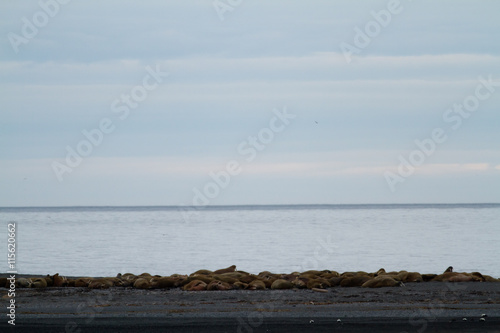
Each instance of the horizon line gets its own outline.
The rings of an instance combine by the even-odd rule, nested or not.
[[[302,206],[308,206],[312,207],[317,206],[446,206],[487,205],[500,206],[500,202],[481,202],[459,203],[445,203],[440,203],[350,203],[334,204],[330,203],[308,204],[242,204],[198,205],[74,205],[52,206],[0,206],[0,209],[5,209],[14,208],[18,209],[25,208],[164,208],[193,209],[215,208],[238,207],[279,207]]]

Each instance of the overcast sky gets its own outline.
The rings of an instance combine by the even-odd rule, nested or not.
[[[500,1],[376,1],[292,0],[72,1],[65,0],[7,1],[0,2],[0,206],[269,204],[420,203],[500,202]]]

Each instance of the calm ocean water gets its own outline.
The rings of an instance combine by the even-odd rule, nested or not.
[[[7,272],[7,223],[15,221],[17,236],[17,264],[19,273],[48,274],[58,273],[70,276],[113,276],[120,272],[161,274],[188,273],[204,268],[213,270],[235,264],[238,269],[256,273],[265,270],[280,272],[314,269],[328,269],[342,272],[354,270],[375,271],[382,267],[388,270],[406,270],[432,273],[441,272],[451,265],[458,271],[478,271],[500,278],[500,204],[472,204],[468,205],[347,205],[297,206],[247,206],[213,207],[183,213],[176,207],[78,207],[56,208],[0,208],[0,218],[4,236],[0,236],[0,245],[4,254],[0,264],[0,272]]]

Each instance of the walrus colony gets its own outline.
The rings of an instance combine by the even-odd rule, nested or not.
[[[174,274],[170,276],[162,276],[145,273],[138,275],[129,273],[119,274],[115,277],[94,278],[90,277],[67,278],[58,274],[35,278],[18,278],[15,283],[17,288],[81,287],[93,289],[105,289],[115,287],[130,287],[140,289],[163,289],[180,288],[186,291],[204,291],[244,289],[248,290],[285,289],[312,289],[316,291],[324,291],[328,288],[339,286],[344,287],[358,287],[373,288],[402,286],[406,283],[428,282],[432,281],[445,282],[500,282],[500,280],[478,272],[466,273],[453,272],[453,268],[449,267],[443,274],[421,274],[417,272],[400,271],[396,272],[386,272],[383,268],[373,273],[369,273],[361,271],[340,273],[328,270],[319,271],[311,270],[300,273],[296,272],[288,274],[276,274],[266,271],[260,273],[256,275],[237,270],[234,265],[227,268],[214,271],[206,270],[199,270],[189,275]],[[0,278],[0,285],[9,288],[10,282],[5,278]]]

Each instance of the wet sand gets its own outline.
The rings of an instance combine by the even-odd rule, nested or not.
[[[328,289],[326,293],[309,290],[276,290],[248,291],[244,290],[187,292],[179,289],[163,290],[142,290],[130,288],[114,288],[103,290],[94,290],[83,288],[17,289],[16,294],[16,332],[177,332],[412,332],[500,332],[500,283],[476,282],[454,283],[429,282],[425,283],[409,283],[404,287],[382,288],[378,289],[333,287]],[[4,314],[0,327],[1,332],[8,330],[7,318]],[[0,289],[2,296],[6,295],[7,289]],[[3,296],[4,305],[8,304],[8,299]],[[479,320],[485,314],[484,321]]]

